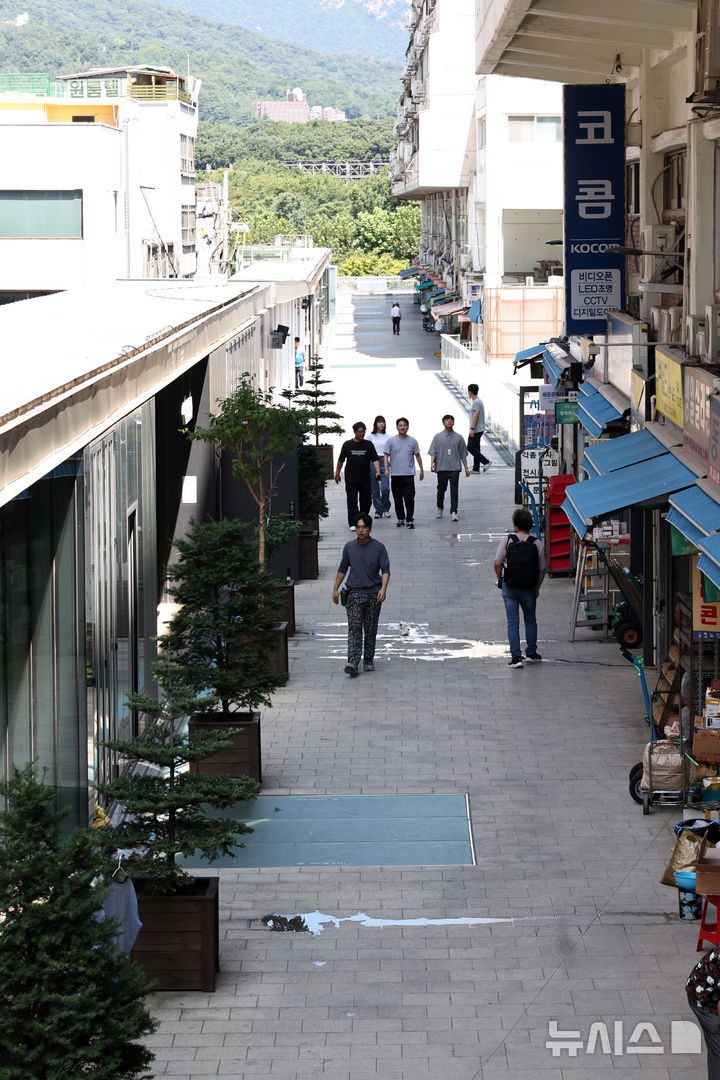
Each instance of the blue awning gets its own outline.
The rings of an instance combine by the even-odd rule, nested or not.
[[[663,498],[671,493],[695,485],[696,475],[668,451],[661,455],[572,485],[568,489],[562,507],[579,536],[583,538],[596,519],[602,519],[617,511],[638,504]]]
[[[516,352],[514,363],[517,365],[535,359],[541,359],[544,354],[545,347],[542,343],[538,345]]]
[[[435,286],[435,282],[431,280],[426,281],[416,282],[415,289],[418,291],[426,290]]]
[[[564,369],[560,365],[545,348],[542,355],[542,360],[543,366],[552,384],[556,386],[560,380]]]
[[[697,545],[701,553],[698,562],[698,569],[704,574],[718,587],[720,587],[720,533],[716,532],[702,540]]]
[[[670,508],[665,519],[694,545],[699,548],[702,541],[710,534],[720,530],[720,504],[704,492],[701,488],[695,486],[672,495],[669,500]]]
[[[603,475],[667,453],[667,448],[645,428],[624,436],[601,442],[586,449],[581,466],[591,474]]]
[[[577,415],[583,427],[595,438],[599,438],[603,435],[606,424],[621,418],[622,414],[598,391],[594,390],[584,394],[579,393]]]
[[[435,288],[426,294],[428,299],[444,297],[446,295],[446,291],[444,287],[440,287],[436,286]]]
[[[415,267],[411,267],[403,269],[399,272],[398,276],[403,279],[418,275],[420,272],[419,268]]]
[[[468,320],[474,323],[478,324],[482,323],[482,305],[481,300],[477,299],[472,302],[468,311]]]

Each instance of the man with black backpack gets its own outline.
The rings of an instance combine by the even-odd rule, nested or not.
[[[495,556],[494,566],[499,588],[501,585],[507,618],[508,636],[511,654],[510,668],[523,668],[523,660],[535,664],[543,659],[537,651],[536,602],[545,573],[546,561],[542,542],[529,535],[534,520],[528,510],[521,508],[513,513],[514,533],[506,535],[500,543]],[[526,650],[524,658],[520,646],[520,608],[523,612],[526,642]]]

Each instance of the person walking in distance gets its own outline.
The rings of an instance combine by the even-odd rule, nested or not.
[[[392,331],[394,335],[400,335],[400,324],[402,315],[400,306],[397,300],[392,303],[391,311]]]
[[[546,559],[542,542],[529,535],[534,522],[531,513],[522,507],[512,514],[514,532],[502,538],[495,555],[494,567],[505,605],[507,620],[507,629],[511,655],[509,667],[522,669],[524,660],[532,664],[541,662],[542,658],[537,651],[536,601],[545,575]],[[523,612],[526,642],[526,650],[524,658],[520,646],[520,608]]]
[[[372,519],[369,514],[361,513],[355,517],[356,538],[345,544],[335,580],[332,596],[333,603],[338,604],[340,586],[347,575],[346,609],[348,625],[347,663],[343,671],[351,677],[357,677],[362,658],[364,671],[373,672],[377,631],[381,606],[385,599],[390,576],[390,565],[386,547],[371,537]]]
[[[378,483],[380,478],[380,469],[378,455],[372,443],[365,438],[366,428],[362,422],[358,422],[353,425],[354,438],[343,443],[338,459],[335,474],[335,482],[339,485],[341,468],[345,462],[345,483],[347,502],[348,523],[351,530],[355,531],[355,518],[359,512],[367,514],[371,504],[371,468]]]
[[[304,383],[305,352],[301,345],[299,336],[294,338],[295,358],[295,388],[298,389],[302,387]]]
[[[373,507],[375,511],[375,518],[390,517],[390,483],[385,464],[385,451],[390,437],[386,430],[386,420],[381,414],[374,419],[372,432],[368,436],[368,440],[373,443],[378,455],[380,470],[380,478],[376,481],[373,464],[370,472]]]
[[[420,482],[425,477],[418,442],[408,435],[409,421],[404,416],[396,420],[397,435],[389,438],[384,457],[386,475],[389,476],[397,520],[396,526],[414,529],[415,486],[414,479],[416,461]]]
[[[480,467],[482,464],[482,471],[487,472],[491,465],[491,461],[483,455],[480,448],[480,443],[485,427],[485,414],[483,402],[478,396],[478,384],[470,383],[467,388],[471,403],[470,407],[471,413],[469,435],[467,445],[468,451],[473,460],[472,473],[480,473]]]
[[[451,520],[458,521],[459,478],[461,469],[465,469],[465,475],[469,476],[467,461],[467,449],[464,439],[454,431],[454,418],[450,413],[442,417],[443,430],[434,436],[429,449],[431,464],[431,471],[437,474],[436,518],[442,518],[443,514],[445,493],[450,484],[450,506]]]

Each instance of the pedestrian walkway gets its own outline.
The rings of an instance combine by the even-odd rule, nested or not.
[[[161,1025],[151,1042],[157,1056],[154,1075],[190,1080],[215,1075],[247,1080],[550,1080],[614,1077],[619,1069],[640,1067],[646,1080],[700,1080],[704,1057],[671,1051],[671,1022],[691,1019],[682,987],[695,958],[696,924],[678,922],[676,891],[657,884],[672,846],[673,811],[656,810],[647,818],[628,795],[628,773],[647,739],[639,681],[617,650],[588,631],[566,642],[572,584],[562,577],[546,581],[538,604],[539,646],[545,664],[509,669],[503,606],[492,569],[494,551],[513,511],[513,472],[497,449],[482,442],[494,466],[488,473],[461,479],[459,523],[435,519],[434,476],[419,482],[415,532],[396,528],[395,519],[376,521],[373,532],[389,549],[392,577],[380,624],[376,670],[351,681],[344,674],[346,616],[330,602],[341,546],[349,539],[342,486],[328,485],[330,516],[322,525],[320,578],[296,587],[298,632],[290,644],[290,680],[263,715],[264,796],[467,794],[476,864],[418,867],[323,866],[221,870],[221,969],[216,993],[157,994],[150,1004]],[[349,433],[354,421],[407,416],[424,455],[445,411],[455,413],[457,431],[468,433],[462,407],[438,376],[439,337],[422,332],[418,311],[404,297],[401,336],[392,337],[388,299],[340,293],[334,339],[323,355]],[[304,915],[316,933],[273,933],[260,920],[268,914]],[[638,1023],[652,1025],[663,1045],[651,1055],[626,1050]],[[552,1029],[576,1044],[575,1051],[546,1048]],[[654,1050],[647,1027],[639,1043]],[[586,1046],[595,1023],[594,1053]]]

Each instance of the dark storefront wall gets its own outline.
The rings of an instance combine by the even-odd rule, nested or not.
[[[83,491],[82,460],[73,458],[0,510],[0,731],[0,773],[7,778],[11,765],[21,767],[34,760],[40,770],[47,769],[46,781],[57,789],[60,804],[71,806],[71,822],[87,821],[85,665],[83,613]]]

